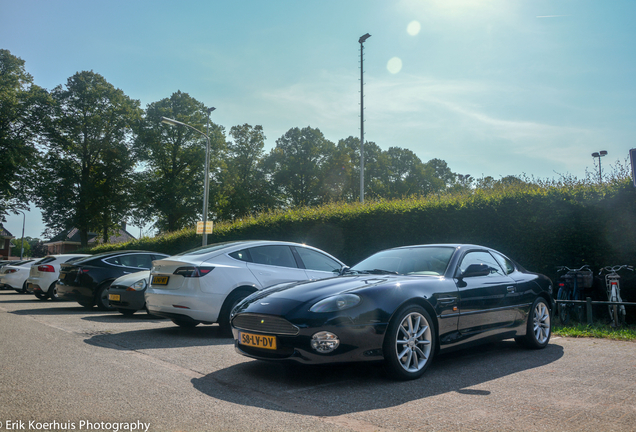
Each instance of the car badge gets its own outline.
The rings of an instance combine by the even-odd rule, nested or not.
[[[265,319],[261,320],[261,324],[264,324],[264,320]]]

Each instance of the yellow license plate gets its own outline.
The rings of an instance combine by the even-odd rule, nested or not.
[[[120,295],[110,294],[108,296],[109,300],[116,301],[120,301]]]
[[[239,343],[243,345],[267,349],[276,350],[276,336],[266,336],[253,334],[249,333],[239,332]]]
[[[155,285],[166,285],[168,284],[169,276],[153,276],[152,280],[152,284]]]

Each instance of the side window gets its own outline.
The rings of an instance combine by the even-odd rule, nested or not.
[[[119,266],[122,266],[119,255],[115,257],[109,258],[105,260],[107,263]]]
[[[273,245],[271,246],[263,246],[251,248],[249,250],[252,260],[255,263],[275,266],[297,268],[296,262],[290,248],[285,245]]]
[[[340,270],[341,266],[338,262],[327,256],[319,252],[309,249],[301,247],[295,247],[296,250],[300,256],[307,270],[313,270],[331,272]]]
[[[460,271],[463,272],[472,264],[486,264],[495,269],[491,273],[491,275],[504,275],[503,271],[502,271],[500,266],[494,258],[487,252],[479,251],[474,252],[469,252],[463,259],[460,265]]]
[[[495,258],[504,270],[506,274],[510,274],[514,272],[515,271],[515,267],[513,263],[508,259],[502,255],[495,252],[493,254]]]
[[[246,262],[252,262],[249,251],[247,249],[243,249],[245,250],[236,251],[229,254],[229,256],[235,259]]]
[[[120,255],[119,260],[122,266],[137,268],[146,269],[150,269],[151,265],[151,256],[147,254],[135,254],[131,255],[127,255],[121,256]]]

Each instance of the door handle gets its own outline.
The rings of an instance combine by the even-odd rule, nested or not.
[[[515,286],[508,286],[507,288],[507,292],[510,293],[516,292],[515,291]]]
[[[457,297],[445,297],[441,298],[438,298],[438,303],[441,305],[447,305],[452,304],[457,302]]]

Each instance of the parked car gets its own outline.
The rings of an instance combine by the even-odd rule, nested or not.
[[[84,307],[91,308],[96,305],[101,310],[114,310],[109,304],[108,295],[108,289],[112,282],[119,277],[127,274],[150,269],[152,261],[168,257],[168,255],[149,251],[114,251],[97,254],[71,262],[61,264],[59,278],[56,285],[58,296],[65,299],[74,300]]]
[[[260,360],[291,361],[308,364],[322,364],[340,362],[383,361],[389,374],[395,378],[406,380],[420,377],[432,361],[437,351],[454,349],[490,340],[514,338],[521,345],[537,349],[547,347],[551,333],[551,312],[554,306],[552,283],[548,277],[527,271],[506,256],[490,248],[473,245],[444,244],[400,247],[379,252],[362,261],[336,278],[274,287],[251,295],[234,309],[231,319],[236,350],[243,355]]]
[[[344,265],[341,261],[321,250],[305,245],[295,243],[271,241],[238,241],[208,245],[165,259],[155,261],[151,270],[150,284],[145,295],[146,303],[149,313],[171,319],[177,325],[184,327],[194,327],[200,323],[209,324],[218,322],[225,334],[230,335],[229,316],[234,305],[253,292],[278,283],[331,277],[339,272]]]
[[[132,315],[139,310],[147,310],[145,302],[145,292],[147,288],[150,275],[150,271],[142,271],[122,276],[112,282],[108,292],[108,297],[110,306],[126,316]]]
[[[24,260],[22,261],[14,261],[13,264],[5,264],[0,271],[0,286],[3,289],[13,289],[19,293],[27,293],[26,280],[29,274],[30,267],[36,260]]]
[[[31,265],[29,275],[26,281],[27,291],[33,293],[38,299],[45,300],[49,298],[53,301],[58,299],[56,288],[56,282],[58,278],[61,264],[84,257],[91,256],[87,254],[60,254],[58,255],[49,255],[40,260],[37,265]]]

